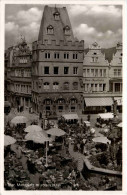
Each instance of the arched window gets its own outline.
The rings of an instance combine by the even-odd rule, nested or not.
[[[59,104],[65,104],[65,99],[63,98],[58,98],[56,102]]]
[[[47,34],[52,35],[50,34],[54,34],[54,29],[52,25],[49,25],[47,28]]]
[[[58,90],[59,88],[59,83],[58,82],[54,82],[53,84],[53,88],[54,90]]]
[[[74,97],[70,99],[70,104],[73,105],[78,103],[77,99]]]
[[[69,82],[65,82],[64,85],[64,90],[69,90]]]
[[[49,88],[49,84],[50,83],[46,82],[44,84],[44,89],[48,90]]]
[[[43,103],[45,104],[43,105],[51,105],[52,104],[52,100],[50,98],[46,98]]]
[[[78,82],[74,82],[73,84],[73,88],[74,90],[78,90]]]

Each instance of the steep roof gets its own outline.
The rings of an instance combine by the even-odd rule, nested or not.
[[[66,40],[64,41],[70,40],[74,41],[74,37],[71,25],[67,11],[66,7],[59,8],[53,7],[45,6],[41,22],[39,34],[38,39],[39,41],[50,40],[48,41],[53,40],[59,41],[60,40]],[[47,27],[49,27],[51,29],[52,26],[54,30],[54,33],[52,34],[47,34]],[[70,31],[69,34],[69,35],[64,33],[65,28]],[[55,13],[57,17],[58,15],[58,19],[55,19],[54,17]]]

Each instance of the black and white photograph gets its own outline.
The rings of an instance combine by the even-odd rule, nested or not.
[[[123,43],[123,1],[117,1],[117,3],[100,1],[96,1],[69,2],[65,1],[47,3],[43,1],[39,3],[27,1],[25,2],[29,4],[21,3],[5,3],[4,38],[4,122],[4,128],[3,132],[4,136],[4,151],[3,186],[4,192],[21,191],[66,191],[118,191],[122,192],[123,188]]]

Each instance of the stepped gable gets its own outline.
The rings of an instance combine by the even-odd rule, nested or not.
[[[62,40],[66,41],[70,40],[73,41],[75,40],[74,37],[71,25],[67,11],[66,7],[60,8],[45,6],[41,22],[39,34],[38,39],[38,41],[40,41],[44,42],[44,40],[49,40],[47,41],[55,40],[57,41]],[[65,34],[65,30],[66,28],[67,32]],[[48,33],[47,29],[48,30],[49,28],[49,33]]]

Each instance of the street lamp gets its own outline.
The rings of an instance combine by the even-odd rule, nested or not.
[[[47,155],[48,151],[48,141],[46,141],[46,162],[45,167],[48,167],[48,153]]]

